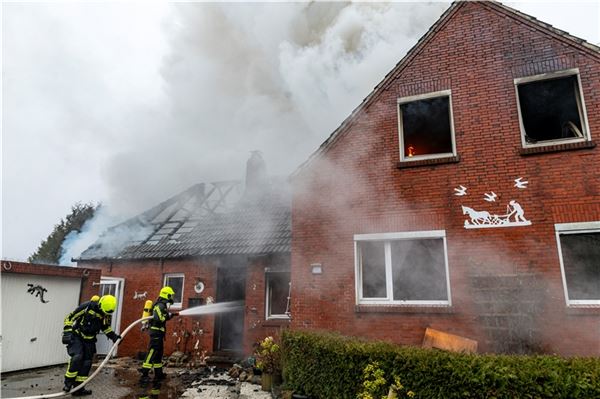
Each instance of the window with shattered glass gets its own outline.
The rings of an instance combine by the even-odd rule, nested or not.
[[[518,101],[520,122],[523,146],[528,147],[589,140],[584,104],[580,87],[579,76],[576,70],[515,79]]]
[[[290,271],[268,271],[265,273],[266,283],[266,319],[289,318],[290,313],[289,309],[290,303]]]
[[[411,161],[436,158],[449,157],[456,155],[454,139],[450,90],[403,98],[398,100],[398,108],[401,161]]]

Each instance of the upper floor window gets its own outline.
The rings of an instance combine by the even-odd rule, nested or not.
[[[401,161],[412,161],[426,159],[449,157],[456,155],[452,111],[451,91],[447,90],[423,95],[402,98],[398,99],[400,154]]]
[[[590,139],[587,124],[587,119],[578,71],[576,68],[564,71],[515,79],[522,140],[523,147],[530,147],[569,142],[585,141]]]
[[[174,274],[165,274],[164,279],[164,285],[169,286],[173,289],[175,293],[174,298],[174,302],[172,305],[173,307],[180,308],[182,307],[183,299],[184,274],[180,273]]]
[[[446,244],[444,231],[422,231],[418,232],[372,234],[355,235],[357,288],[358,304],[438,305],[450,305],[450,289],[448,273]]]
[[[565,297],[568,306],[579,305],[600,305],[600,221],[595,222],[559,224],[555,225]]]

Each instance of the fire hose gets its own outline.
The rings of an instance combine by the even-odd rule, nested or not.
[[[81,389],[95,377],[99,372],[106,364],[111,357],[113,352],[122,340],[135,325],[146,320],[150,320],[152,316],[144,317],[137,320],[130,324],[121,334],[121,338],[116,340],[111,348],[102,362],[94,372],[87,379],[67,393],[63,391],[58,393],[50,394],[44,394],[32,396],[13,398],[16,399],[35,399],[56,398],[73,394],[75,392]]]
[[[152,315],[147,317],[143,317],[131,323],[121,334],[121,338],[115,341],[102,363],[98,367],[86,380],[79,385],[68,392],[62,392],[51,394],[44,394],[32,396],[13,398],[14,399],[38,399],[55,398],[70,395],[84,387],[87,383],[93,379],[105,365],[111,357],[113,352],[122,340],[135,325],[144,321],[152,319]],[[233,302],[215,303],[209,304],[183,310],[178,314],[181,316],[197,316],[205,314],[209,314],[227,312],[243,309],[243,301],[231,301]]]

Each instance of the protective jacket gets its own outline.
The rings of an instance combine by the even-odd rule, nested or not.
[[[166,333],[166,322],[174,316],[168,312],[167,300],[159,297],[155,303],[152,310],[152,314],[153,318],[149,322],[149,331],[151,335],[159,334],[164,336]]]
[[[79,336],[85,341],[96,342],[96,336],[101,330],[110,339],[115,341],[118,337],[111,327],[111,316],[106,314],[102,311],[98,302],[92,301],[88,301],[80,305],[72,312],[68,314],[64,320],[64,333],[71,332]]]

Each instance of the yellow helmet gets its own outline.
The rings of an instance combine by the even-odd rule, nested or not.
[[[159,297],[166,299],[171,303],[175,302],[174,301],[173,296],[174,298],[175,293],[173,289],[169,286],[165,286],[160,290]]]
[[[107,314],[112,314],[116,308],[117,302],[116,298],[112,295],[103,295],[99,300],[99,305],[102,311]]]
[[[98,302],[100,299],[101,298],[97,295],[93,295],[90,300],[93,302]]]

